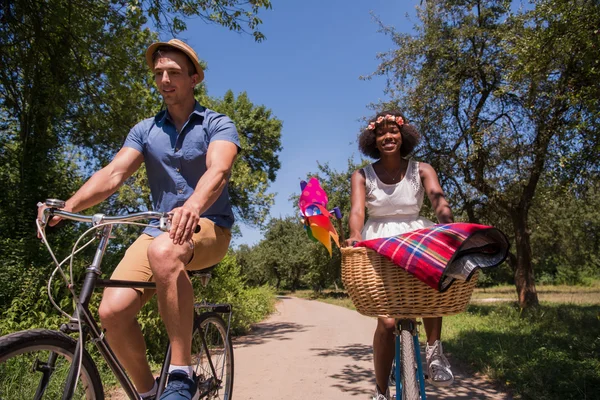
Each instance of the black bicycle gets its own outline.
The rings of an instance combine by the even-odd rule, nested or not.
[[[101,264],[114,224],[148,225],[135,222],[142,220],[159,220],[160,229],[167,232],[171,221],[168,214],[157,212],[144,212],[120,216],[108,216],[101,214],[89,216],[62,211],[64,201],[49,199],[46,204],[43,221],[38,222],[38,229],[57,267],[51,275],[48,285],[49,298],[52,303],[69,321],[61,325],[60,330],[33,329],[14,333],[0,337],[0,400],[59,399],[74,399],[99,400],[104,399],[104,390],[99,373],[94,361],[86,349],[86,344],[91,341],[97,348],[130,399],[140,399],[138,393],[108,344],[102,331],[89,310],[90,299],[95,288],[116,287],[141,288],[155,288],[154,282],[121,281],[101,278]],[[192,359],[198,379],[199,398],[228,400],[232,399],[234,365],[233,360],[233,349],[229,331],[232,313],[231,304],[213,304],[203,301],[195,304],[192,344]],[[70,256],[61,263],[58,262],[46,239],[45,232],[46,222],[53,216],[94,225],[84,233],[75,244]],[[92,263],[87,269],[79,293],[76,293],[72,278],[73,262],[74,255],[97,240],[99,243]],[[73,296],[75,312],[70,316],[56,304],[51,293],[51,282],[57,272],[61,274]],[[171,350],[169,345],[166,350],[159,380],[157,400],[166,386]],[[204,270],[189,273],[199,277],[202,285],[207,285],[211,275],[210,271]],[[70,261],[70,277],[63,271],[62,266],[66,261]],[[90,233],[93,238],[78,248],[81,240]]]

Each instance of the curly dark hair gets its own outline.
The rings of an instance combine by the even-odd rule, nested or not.
[[[404,124],[399,127],[402,138],[402,143],[400,151],[400,156],[405,157],[413,151],[420,139],[419,133],[413,125],[408,124],[408,121],[403,114],[396,110],[384,110],[375,115],[369,122],[369,124],[373,123],[380,117],[384,117],[387,115],[392,115],[396,117],[402,117]],[[359,135],[359,150],[366,156],[375,159],[380,159],[380,153],[376,145],[376,138],[375,129],[372,130],[367,128]],[[389,121],[384,121],[379,124],[383,126],[389,124],[394,124],[397,122]]]

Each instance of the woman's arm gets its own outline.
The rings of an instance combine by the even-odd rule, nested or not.
[[[361,232],[364,226],[365,210],[365,178],[363,170],[357,170],[352,174],[351,181],[351,209],[349,219],[349,237],[346,241],[346,244],[351,246],[353,241],[361,241],[362,239]]]
[[[419,163],[419,172],[426,193],[431,203],[437,218],[440,223],[450,223],[454,221],[453,215],[450,207],[444,195],[443,191],[439,182],[437,174],[433,167],[426,163]]]

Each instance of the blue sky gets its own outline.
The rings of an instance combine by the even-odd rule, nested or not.
[[[361,127],[360,119],[373,113],[368,104],[384,99],[385,78],[379,77],[365,81],[358,78],[374,72],[378,64],[376,54],[394,48],[391,39],[379,31],[371,12],[400,31],[410,31],[415,21],[415,8],[420,1],[376,0],[273,0],[273,9],[260,13],[263,23],[260,29],[268,39],[257,44],[251,35],[235,33],[217,25],[210,25],[198,20],[188,22],[188,29],[178,36],[188,42],[208,64],[205,79],[209,95],[221,97],[229,88],[236,94],[246,91],[253,104],[262,104],[271,109],[274,116],[283,121],[282,140],[283,149],[279,154],[281,165],[276,181],[270,186],[270,192],[277,193],[271,216],[276,217],[297,214],[296,206],[288,200],[290,195],[299,192],[299,181],[317,170],[317,162],[328,163],[336,170],[346,170],[348,157],[359,158],[356,139]],[[262,237],[260,230],[242,226],[242,237],[234,240],[234,244],[256,244]]]

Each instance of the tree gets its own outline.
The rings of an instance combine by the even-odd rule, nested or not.
[[[573,284],[585,284],[600,276],[600,199],[598,195],[600,188],[600,181],[597,180],[583,188],[573,182],[569,185],[550,185],[546,182],[540,184],[532,209],[531,215],[533,260],[536,266],[536,275],[541,275],[541,280],[546,283]]]
[[[269,0],[246,2],[235,0],[191,0],[127,1],[51,0],[42,2],[18,0],[1,2],[0,11],[0,160],[0,184],[4,189],[0,193],[0,250],[2,259],[10,259],[14,268],[3,275],[18,278],[0,292],[0,308],[16,295],[15,290],[25,290],[21,284],[28,280],[30,288],[39,286],[48,277],[44,270],[33,270],[48,262],[47,254],[35,236],[33,223],[37,202],[47,197],[68,198],[91,172],[107,162],[122,144],[130,128],[141,119],[154,114],[160,109],[160,99],[152,87],[151,78],[143,57],[146,46],[158,37],[145,26],[152,25],[175,34],[185,28],[184,19],[195,17],[224,26],[235,31],[249,32],[259,41],[265,37],[257,29],[261,22],[257,15],[258,11],[271,8]],[[131,211],[149,206],[148,193],[143,184],[146,175],[141,170],[109,201],[108,212]],[[69,248],[79,228],[58,230],[54,236],[58,248]],[[242,215],[254,204],[249,201],[239,205]],[[271,156],[272,176],[278,167],[275,156]],[[267,188],[264,183],[253,192],[259,196]]]
[[[282,122],[276,118],[272,116],[271,110],[263,106],[255,106],[249,99],[246,93],[242,93],[236,98],[232,92],[228,90],[223,99],[206,98],[204,102],[208,107],[231,117],[235,123],[240,135],[240,144],[242,149],[234,166],[230,183],[230,197],[238,216],[250,225],[259,225],[264,223],[274,199],[274,194],[266,194],[269,184],[275,180],[277,171],[280,167],[278,153],[281,149],[281,136]]]
[[[388,91],[393,103],[403,108],[422,133],[424,144],[421,155],[431,162],[439,173],[446,191],[461,204],[462,209],[471,221],[491,223],[511,231],[516,250],[510,258],[521,308],[538,304],[532,265],[530,212],[539,182],[550,169],[569,175],[576,169],[585,170],[576,177],[584,180],[597,175],[598,161],[587,149],[598,149],[599,107],[598,103],[600,74],[597,45],[600,8],[595,1],[535,0],[532,9],[513,14],[509,0],[463,0],[458,1],[428,1],[418,14],[421,22],[414,35],[397,33],[393,28],[383,27],[398,48],[380,56],[382,61],[376,73],[388,76]]]

